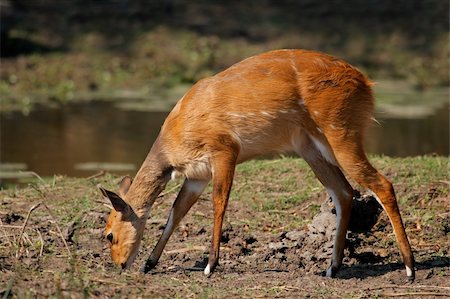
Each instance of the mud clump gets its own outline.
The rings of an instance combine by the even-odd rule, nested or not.
[[[323,202],[320,208],[320,212],[314,217],[307,230],[301,231],[291,231],[282,233],[272,242],[270,242],[265,253],[264,258],[271,266],[275,266],[290,270],[297,268],[302,268],[306,271],[312,273],[322,272],[329,265],[334,243],[333,241],[336,231],[336,210],[330,198]],[[380,206],[374,197],[368,196],[363,197],[356,191],[353,199],[351,219],[348,230],[357,233],[368,232],[375,225],[382,210]],[[360,241],[358,237],[347,238],[347,246],[351,249],[346,251],[347,262],[355,263],[348,258],[358,245]]]
[[[377,222],[380,214],[383,210],[381,206],[378,202],[375,197],[367,195],[363,197],[359,192],[355,190],[353,199],[352,204],[352,210],[348,230],[354,233],[364,233],[370,231]]]
[[[1,219],[3,223],[8,224],[12,224],[16,222],[24,220],[24,217],[21,215],[13,213],[6,213],[6,214],[0,217],[0,221]]]
[[[229,223],[224,229],[222,233],[222,238],[221,240],[222,244],[226,244],[231,247],[233,252],[246,256],[252,253],[256,242],[258,242],[255,236],[251,235],[248,231],[248,227],[247,226],[235,228]]]

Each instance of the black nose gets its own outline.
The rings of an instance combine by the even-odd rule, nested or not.
[[[126,268],[126,263],[121,263],[121,268],[124,269]]]

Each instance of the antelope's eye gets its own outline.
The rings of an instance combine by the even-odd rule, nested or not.
[[[109,233],[106,238],[107,238],[108,241],[112,243],[113,239],[113,234],[111,233]]]

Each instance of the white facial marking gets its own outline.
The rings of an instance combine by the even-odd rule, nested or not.
[[[318,111],[315,111],[313,112],[316,116],[320,114]]]
[[[335,126],[332,124],[329,126],[333,129],[337,129],[336,126]]]
[[[208,264],[204,270],[204,274],[206,275],[209,275],[210,273],[210,265]]]

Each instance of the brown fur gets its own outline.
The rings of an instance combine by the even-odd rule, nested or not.
[[[212,77],[201,80],[180,100],[166,119],[158,138],[132,184],[120,190],[127,190],[122,196],[136,216],[135,220],[127,213],[119,217],[112,211],[106,232],[113,230],[120,243],[128,244],[116,249],[112,247],[113,260],[130,264],[137,251],[145,220],[156,197],[163,189],[173,170],[186,176],[186,181],[175,202],[164,233],[147,262],[145,272],[156,264],[173,229],[197,199],[207,182],[213,179],[214,225],[209,263],[205,273],[209,274],[218,263],[221,228],[232,183],[235,165],[259,155],[274,153],[295,152],[304,158],[330,193],[338,207],[339,212],[337,233],[331,266],[326,275],[334,276],[341,263],[350,208],[352,190],[341,170],[345,172],[363,186],[370,189],[376,194],[386,210],[393,225],[406,265],[413,271],[414,261],[398,209],[392,185],[372,167],[365,155],[362,145],[364,132],[372,116],[374,105],[370,81],[356,69],[343,61],[325,54],[302,50],[277,50],[249,58]],[[130,220],[137,229],[134,233],[128,224]]]

